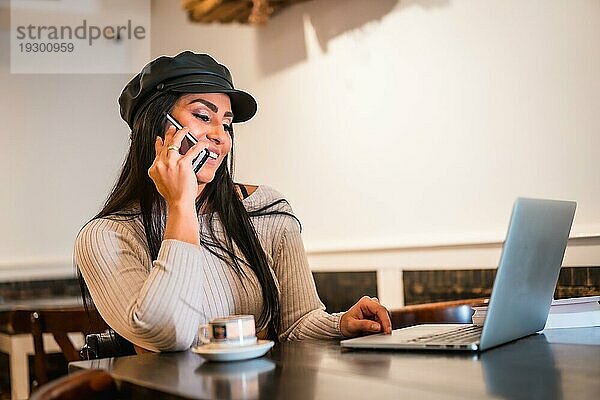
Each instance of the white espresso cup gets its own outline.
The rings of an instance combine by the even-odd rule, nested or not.
[[[255,321],[253,315],[232,315],[234,316],[218,317],[210,320],[208,324],[200,325],[198,329],[198,337],[203,344],[210,344],[214,346],[221,346],[225,347],[234,346],[243,346],[255,344],[257,343],[255,328]]]

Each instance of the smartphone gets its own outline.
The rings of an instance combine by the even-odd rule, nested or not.
[[[198,172],[209,158],[217,159],[218,155],[209,151],[207,147],[200,152],[200,153],[192,162],[194,173]],[[180,151],[184,154],[194,145],[199,141],[189,132],[185,135]],[[177,130],[183,129],[183,126],[172,116],[168,113],[166,113],[166,117]]]

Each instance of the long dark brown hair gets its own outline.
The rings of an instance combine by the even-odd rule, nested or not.
[[[263,307],[256,326],[268,326],[268,336],[276,341],[280,314],[280,303],[278,290],[264,251],[250,217],[262,215],[283,214],[298,220],[294,215],[285,211],[277,210],[275,206],[286,200],[279,200],[251,212],[247,212],[238,194],[232,177],[234,169],[233,154],[233,130],[231,130],[232,146],[230,153],[216,171],[214,179],[208,183],[196,203],[196,210],[206,212],[208,229],[201,234],[200,242],[202,246],[228,264],[240,276],[246,275],[240,265],[245,264],[254,272],[262,288]],[[163,239],[166,204],[148,175],[148,170],[155,158],[154,142],[157,136],[164,138],[167,123],[165,115],[170,112],[181,94],[167,92],[149,103],[139,112],[134,122],[131,134],[131,145],[116,183],[102,209],[93,219],[102,218],[134,218],[141,216],[148,247],[152,260],[156,259]],[[224,230],[224,240],[218,237],[214,229],[214,219],[218,219]],[[91,300],[82,276],[78,271],[84,302]],[[233,246],[237,246],[243,257],[236,255]]]

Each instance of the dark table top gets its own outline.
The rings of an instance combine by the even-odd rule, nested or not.
[[[85,311],[81,297],[75,296],[73,297],[65,297],[43,298],[0,302],[0,333],[10,334],[31,333],[30,313],[37,311],[39,312],[47,310],[76,311]]]
[[[597,399],[600,393],[600,327],[549,330],[479,354],[469,353],[352,350],[340,349],[338,341],[306,342],[289,342],[277,344],[264,358],[228,363],[207,362],[200,356],[190,351],[174,353],[149,354],[70,363],[70,370],[97,368],[108,370],[119,383],[122,390],[135,398],[148,397],[204,399],[216,398],[357,399],[440,399],[516,398],[521,399]]]

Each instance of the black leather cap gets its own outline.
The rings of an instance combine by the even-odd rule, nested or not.
[[[119,98],[120,112],[121,116],[131,129],[138,112],[148,103],[165,91],[172,91],[184,93],[226,93],[230,98],[234,117],[233,122],[244,122],[253,117],[257,109],[257,104],[254,98],[249,94],[234,88],[232,78],[228,69],[206,54],[197,54],[190,51],[185,51],[173,57],[163,56],[156,59],[147,64],[125,87]]]

